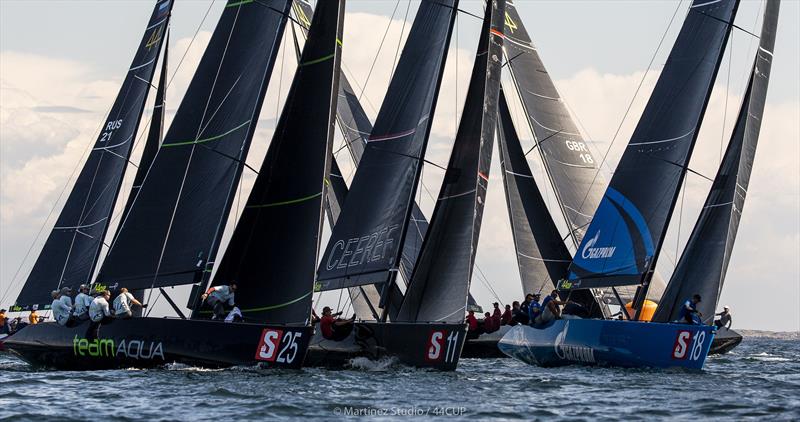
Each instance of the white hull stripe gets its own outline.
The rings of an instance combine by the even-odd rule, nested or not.
[[[526,258],[539,261],[548,262],[562,262],[567,263],[572,261],[569,260],[562,260],[546,259],[538,257],[534,257],[526,255],[518,251],[518,255],[523,257]]]
[[[759,50],[768,54],[769,56],[774,57],[772,52],[769,51],[765,49],[761,46],[759,46]]]
[[[525,91],[532,95],[542,98],[561,102],[561,98],[559,97],[553,97],[547,96],[533,92],[529,90],[525,89]]]
[[[506,173],[509,174],[516,176],[528,178],[533,179],[533,176],[531,175],[527,175],[513,172],[509,170],[506,170]]]
[[[533,51],[536,51],[536,48],[533,46],[520,41],[518,41],[512,37],[506,35],[505,40],[507,42],[509,42],[521,48]]]
[[[117,144],[102,147],[98,147],[92,149],[94,150],[106,150],[113,149],[126,144],[133,138],[132,134],[129,138],[124,141]]]
[[[689,8],[695,8],[717,3],[723,1],[721,0],[714,0],[694,5]]]
[[[74,226],[57,226],[52,229],[65,230],[78,229],[90,227],[101,223],[106,220],[107,220],[107,218],[103,218],[103,219],[97,221],[93,223],[89,224]]]
[[[155,58],[154,58],[148,62],[138,66],[133,67],[129,69],[129,73],[131,71],[137,70],[141,68],[145,67],[151,64],[155,61]]]
[[[733,204],[733,200],[729,202],[705,206],[704,209],[725,206]]]
[[[547,130],[560,134],[574,136],[582,136],[578,133],[566,132],[567,131],[550,128],[544,125],[538,121],[531,115],[529,115],[529,118],[535,123],[539,126]]]
[[[448,200],[451,199],[471,194],[476,192],[477,190],[478,189],[474,189],[461,193],[452,195],[439,198],[438,201]]]

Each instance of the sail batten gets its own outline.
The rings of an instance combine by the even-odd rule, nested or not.
[[[444,64],[456,13],[457,0],[442,1],[423,1],[420,5],[370,138],[402,133],[413,129],[414,133],[402,138],[367,143],[345,203],[320,264],[317,275],[320,289],[325,290],[387,282],[395,276],[391,273],[398,271],[407,226],[413,210],[413,199],[418,183],[431,123],[427,117],[433,114],[444,68]]]
[[[651,278],[679,193],[719,67],[732,26],[727,22],[732,22],[738,7],[738,0],[723,0],[712,4],[696,0],[688,14],[646,107],[620,161],[608,188],[574,257],[567,286],[584,288],[642,284],[647,284]]]
[[[298,67],[273,137],[245,207],[215,276],[214,284],[238,283],[237,303],[247,320],[303,325],[309,318],[323,217],[323,201],[330,171],[341,55],[341,43],[344,15],[344,0],[327,0],[320,3],[312,21],[300,61],[307,65]]]
[[[132,141],[136,135],[154,74],[173,4],[172,0],[157,1],[134,58],[100,133],[71,191],[57,220],[12,309],[25,310],[36,304],[40,309],[48,308],[51,301],[50,290],[66,286],[77,289],[78,285],[90,283],[97,263],[132,150]]]
[[[422,247],[418,264],[414,271],[401,308],[396,320],[413,322],[434,321],[461,323],[464,319],[483,214],[496,125],[502,63],[503,25],[505,18],[505,0],[491,0],[487,5],[466,101],[450,158],[428,232]]]
[[[741,107],[729,142],[719,168],[700,214],[656,312],[653,319],[662,323],[678,319],[683,302],[695,294],[700,294],[703,301],[697,305],[704,318],[712,317],[716,309],[726,274],[745,201],[757,145],[767,92],[780,5],[779,0],[768,0],[766,4],[759,45]],[[768,53],[770,57],[764,57],[761,52]]]
[[[98,281],[104,284],[119,282],[130,289],[136,289],[195,283],[206,279],[211,270],[249,147],[276,57],[291,1],[285,0],[264,0],[256,2],[237,2],[230,0],[225,8],[181,104],[150,167],[132,206],[98,276]]]

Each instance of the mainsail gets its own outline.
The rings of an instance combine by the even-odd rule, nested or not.
[[[508,65],[534,138],[560,207],[575,244],[580,243],[594,212],[599,205],[607,182],[599,170],[599,162],[592,154],[547,71],[513,2],[509,0],[505,22],[507,38],[504,49],[508,58]]]
[[[69,286],[75,289],[79,284],[91,282],[127,165],[149,91],[173,5],[172,0],[163,0],[156,3],[138,49],[104,125],[46,242],[26,282],[15,303],[14,310],[28,310],[33,305],[38,305],[40,309],[48,308],[51,301],[50,291],[59,287]]]
[[[98,283],[117,283],[131,290],[197,282],[195,275],[210,272],[258,118],[289,10],[290,0],[230,0],[226,6],[182,102],[131,208],[98,276]]]
[[[480,38],[464,108],[447,168],[428,232],[422,247],[418,264],[413,273],[397,321],[434,321],[463,323],[483,213],[496,124],[502,62],[503,24],[505,17],[505,0],[492,0],[487,5]]]
[[[780,4],[779,0],[767,0],[759,46],[743,102],[728,147],[703,208],[654,317],[654,321],[667,322],[677,319],[683,301],[695,294],[700,294],[703,300],[697,307],[704,317],[713,317],[725,277],[744,205],[755,155],[766,98],[773,55]]]
[[[738,0],[695,0],[692,5],[652,94],[619,164],[601,203],[574,258],[570,271],[571,286],[583,288],[647,283],[651,277],[679,192],[719,67],[738,4]]]
[[[215,276],[215,284],[238,283],[237,305],[248,320],[288,323],[303,323],[309,318],[323,214],[322,205],[330,167],[341,54],[341,43],[345,0],[327,0],[320,3],[314,16],[296,72],[274,135],[245,207]]]
[[[437,1],[428,0],[421,3],[374,127],[353,181],[341,214],[319,266],[318,279],[321,290],[328,290],[389,281],[391,272],[398,271],[405,230],[411,214],[413,199],[419,179],[448,47],[456,12],[457,0]]]

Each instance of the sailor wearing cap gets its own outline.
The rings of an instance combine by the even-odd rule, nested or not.
[[[723,308],[723,312],[715,314],[721,318],[714,321],[715,326],[716,324],[717,329],[721,329],[723,327],[730,329],[732,322],[732,317],[730,311],[730,307],[726,305]]]
[[[75,299],[74,314],[77,319],[81,321],[88,320],[89,318],[89,313],[88,311],[93,299],[89,294],[89,289],[87,285],[83,284],[79,286],[79,292]]]
[[[51,311],[53,312],[53,316],[56,322],[60,325],[65,326],[70,322],[72,315],[72,302],[69,296],[72,290],[68,287],[65,287],[60,290],[55,290],[50,293],[54,301],[51,304]]]

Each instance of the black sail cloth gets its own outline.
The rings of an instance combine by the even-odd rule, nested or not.
[[[662,72],[600,205],[573,260],[569,278],[573,287],[589,288],[646,283],[654,269],[685,173],[720,64],[738,4],[736,0],[707,1],[696,0],[692,5]]]
[[[431,124],[456,11],[457,0],[444,1],[425,1],[421,3],[363,156],[353,181],[341,214],[319,266],[317,277],[322,291],[389,281],[391,272],[399,271],[399,260],[406,226],[409,220]]]
[[[505,19],[505,0],[493,0],[487,5],[480,38],[463,112],[443,182],[418,262],[411,279],[397,320],[413,322],[429,321],[463,323],[483,214],[496,126],[502,62],[503,26]]]
[[[57,288],[67,286],[76,290],[79,285],[91,282],[121,185],[152,81],[173,5],[172,0],[157,1],[131,65],[99,136],[93,147],[35,264],[16,301],[13,310],[28,310],[35,304],[41,309],[48,309],[51,301],[50,292]]]
[[[766,98],[771,69],[780,4],[779,0],[767,0],[759,47],[743,102],[728,146],[705,203],[654,317],[655,321],[666,322],[678,319],[682,304],[694,294],[703,296],[698,308],[706,321],[713,317],[721,292],[735,240],[750,180]]]
[[[344,14],[344,0],[327,0],[320,3],[314,16],[303,52],[275,132],[253,188],[216,274],[214,284],[227,284],[235,280],[238,286],[236,301],[245,319],[272,323],[301,324],[306,322],[310,314],[311,302],[323,214],[322,203],[326,188],[332,150],[331,145],[334,131]]]
[[[182,102],[118,236],[112,246],[97,280],[105,284],[114,283],[133,289],[194,283],[196,272],[204,270],[210,272],[254,130],[283,32],[290,4],[289,0],[230,0],[226,6]]]

